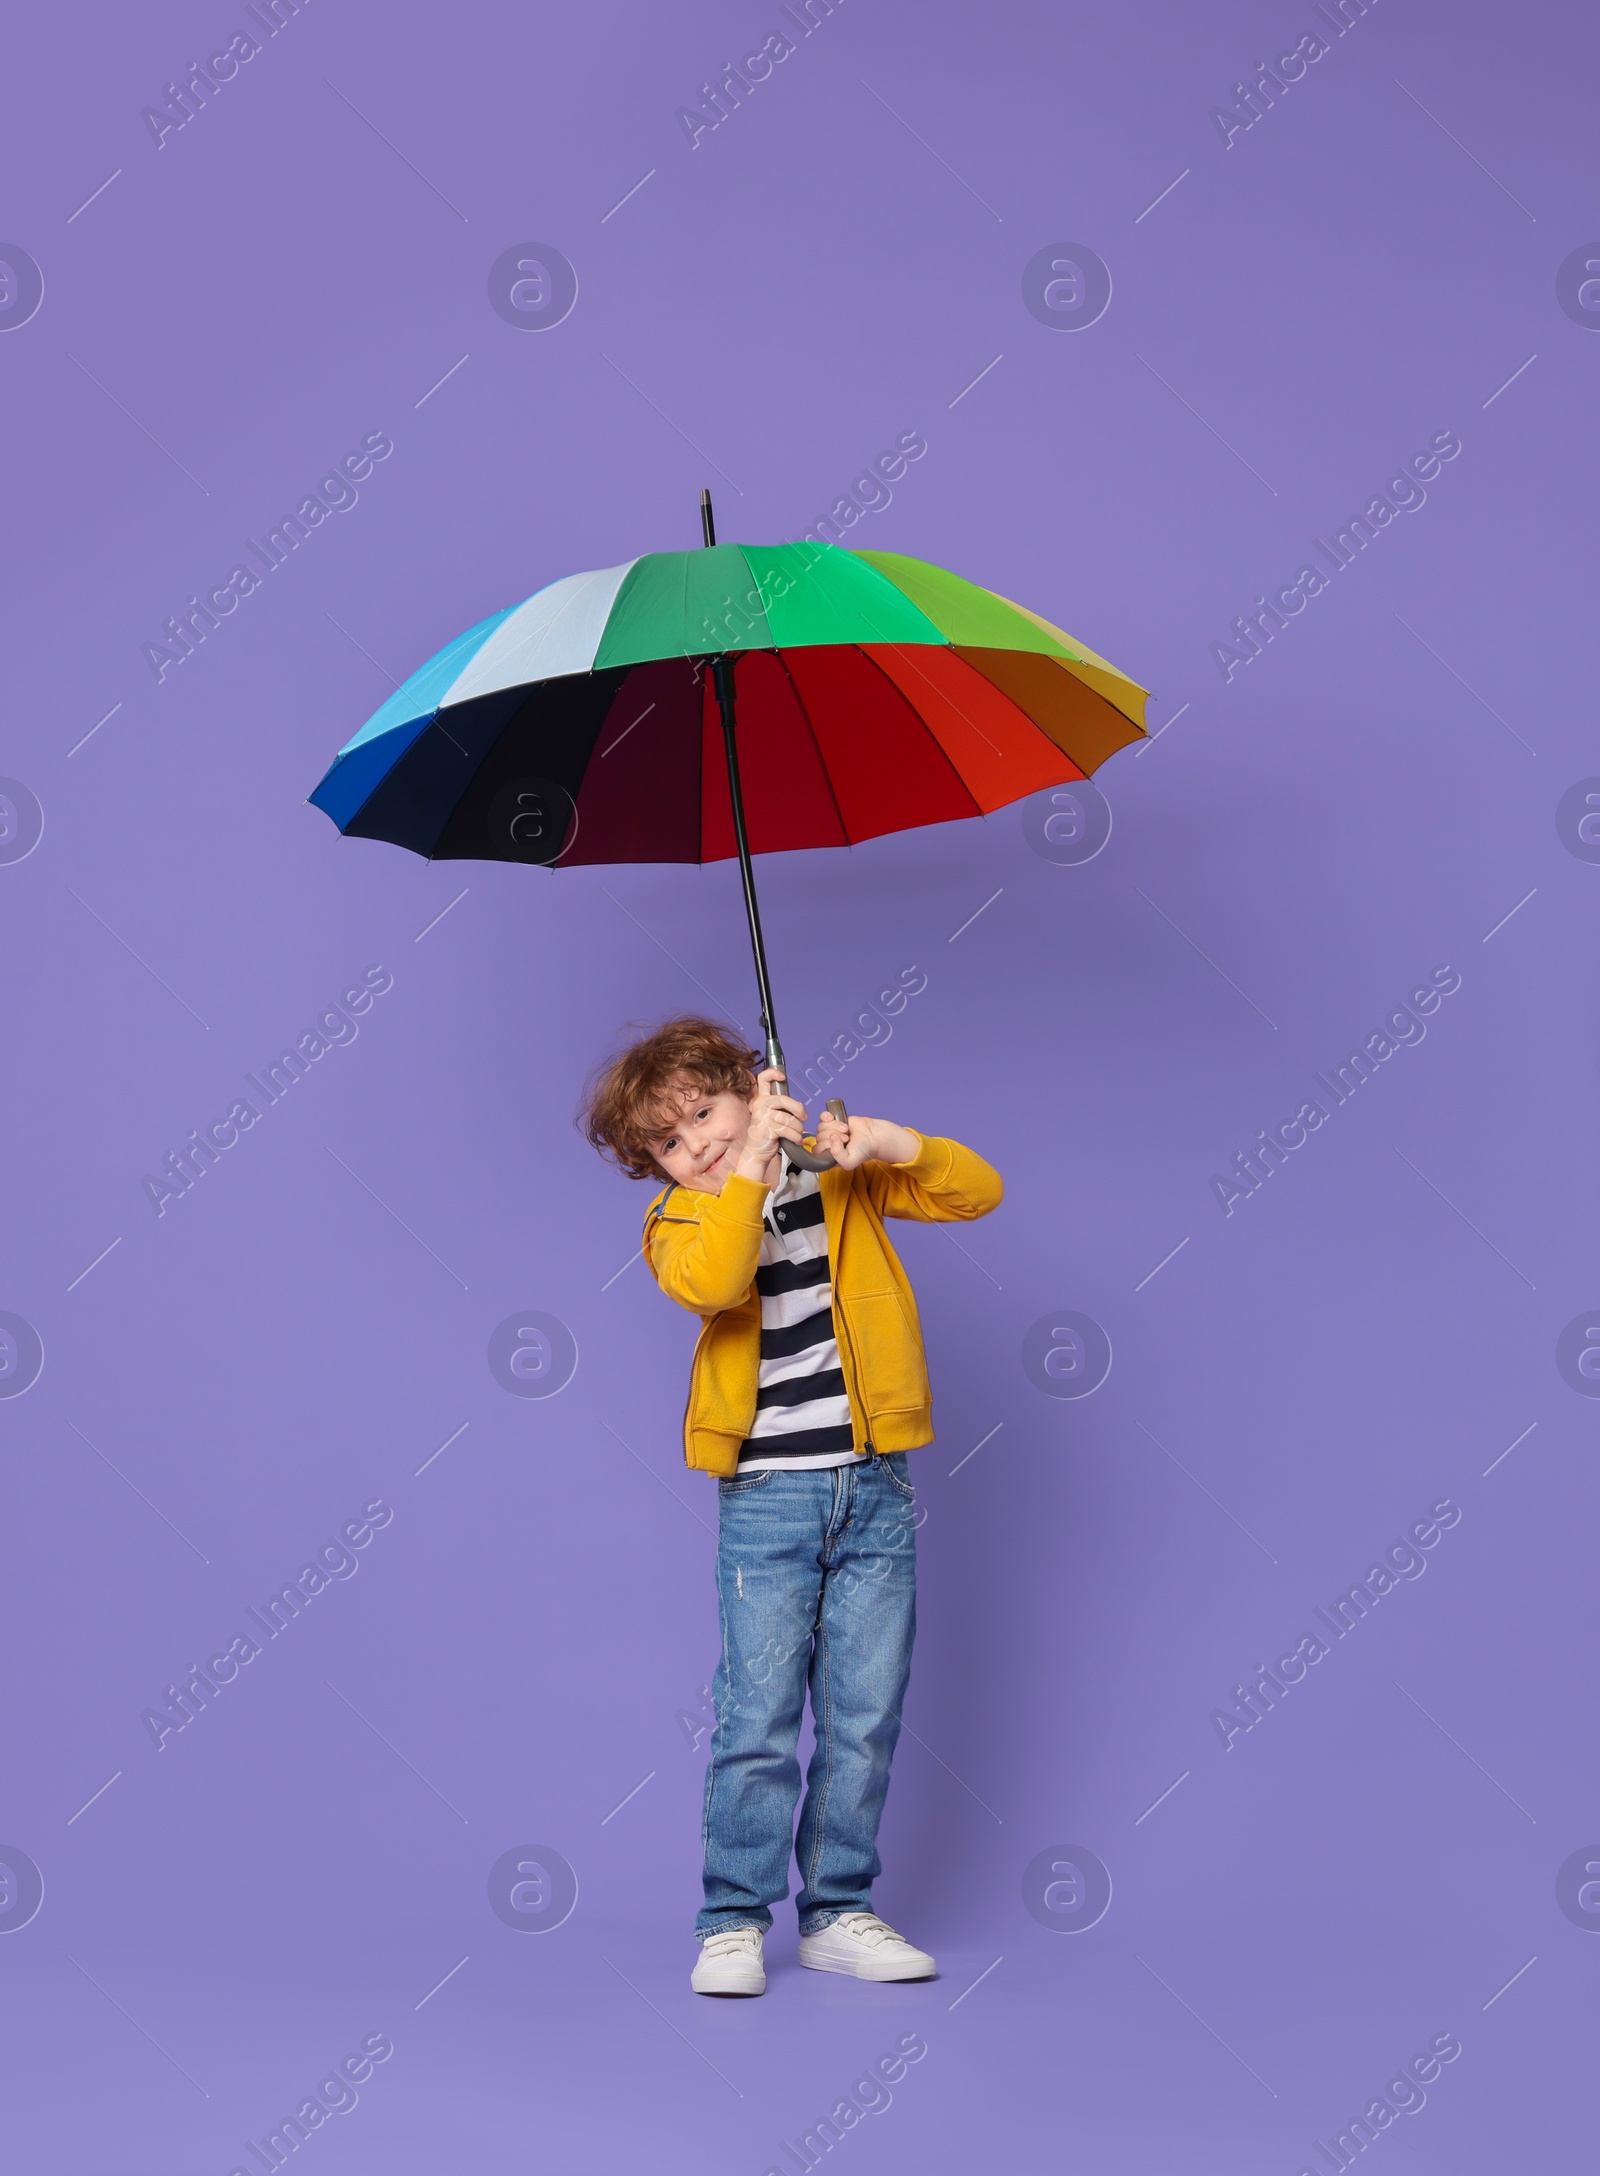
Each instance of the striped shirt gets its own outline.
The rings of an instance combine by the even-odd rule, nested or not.
[[[768,1196],[756,1280],[761,1310],[757,1410],[751,1433],[740,1448],[739,1473],[774,1468],[809,1470],[865,1461],[866,1454],[855,1451],[851,1414],[833,1328],[828,1239],[817,1175],[791,1167]]]

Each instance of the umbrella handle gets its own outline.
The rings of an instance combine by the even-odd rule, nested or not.
[[[799,1144],[784,1140],[780,1144],[789,1165],[810,1172],[819,1172],[835,1168],[836,1160],[831,1153],[808,1150]],[[838,1120],[847,1120],[848,1113],[842,1098],[830,1098],[824,1108]],[[787,1091],[787,1081],[772,1080],[768,1091],[776,1095]]]

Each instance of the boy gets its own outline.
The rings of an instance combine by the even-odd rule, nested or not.
[[[643,1251],[662,1290],[701,1317],[684,1425],[686,1463],[719,1478],[717,1577],[722,1638],[704,1806],[704,1898],[692,1988],[706,1995],[759,1995],[766,1988],[762,1949],[772,1903],[787,1896],[791,1838],[802,1878],[798,1899],[801,1965],[881,1982],[932,1977],[936,1964],[871,1911],[871,1882],[882,1869],[875,1842],[906,1688],[915,1622],[915,1547],[905,1452],[932,1441],[930,1394],[916,1303],[882,1219],[970,1220],[1001,1201],[1001,1177],[971,1150],[882,1119],[820,1117],[814,1137],[803,1134],[804,1104],[773,1092],[757,1055],[709,1019],[680,1015],[615,1057],[592,1084],[583,1110],[587,1138],[634,1177],[667,1179],[646,1213]],[[816,1740],[796,1836],[797,1737],[808,1685]],[[838,1168],[817,1175],[787,1166],[785,1139],[831,1152]]]

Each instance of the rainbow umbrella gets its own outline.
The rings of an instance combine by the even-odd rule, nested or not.
[[[852,844],[889,832],[984,814],[1047,787],[1084,778],[1117,749],[1142,736],[1145,689],[1048,620],[938,566],[907,556],[807,541],[771,546],[716,544],[709,494],[701,493],[703,548],[647,554],[609,569],[570,575],[467,629],[409,677],[346,745],[309,798],[347,835],[386,840],[432,859],[500,859],[556,868],[603,862],[710,862],[739,856],[770,1067],[783,1071],[751,867],[751,854]]]

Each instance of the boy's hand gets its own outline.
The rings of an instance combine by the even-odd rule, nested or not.
[[[770,1083],[784,1077],[770,1067],[757,1075],[757,1086],[751,1101],[751,1117],[747,1136],[734,1168],[739,1174],[770,1187],[779,1183],[784,1168],[779,1142],[786,1139],[800,1145],[804,1129],[805,1105],[791,1096],[771,1094]]]
[[[840,1121],[824,1110],[816,1126],[816,1149],[832,1153],[839,1168],[852,1169],[871,1159],[892,1163],[912,1162],[921,1147],[918,1136],[894,1122],[855,1115]]]

